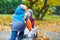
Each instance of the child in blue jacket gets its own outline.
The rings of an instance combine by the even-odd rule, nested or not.
[[[24,30],[26,26],[24,20],[24,15],[26,8],[26,6],[24,5],[19,5],[15,11],[15,13],[13,15],[11,28],[12,28],[11,36],[10,40],[16,40],[17,33],[19,32],[18,40],[22,40],[24,32]],[[27,18],[28,20],[28,17]]]

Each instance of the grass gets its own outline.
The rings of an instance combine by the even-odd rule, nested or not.
[[[45,15],[44,20],[53,20],[60,21],[60,16],[58,15]],[[12,18],[12,14],[0,14],[0,17],[5,17]],[[34,15],[33,16],[34,18]]]
[[[0,17],[6,16],[7,18],[8,16],[12,17],[12,14],[0,14]]]
[[[60,20],[60,16],[56,15],[46,15],[44,18],[44,19],[49,20]],[[12,19],[12,14],[0,14],[0,17],[11,17]]]
[[[60,20],[60,16],[56,15],[46,15],[44,18],[44,19],[49,20],[56,20],[56,21]]]

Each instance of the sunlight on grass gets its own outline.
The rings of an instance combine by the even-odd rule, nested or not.
[[[0,17],[9,17],[7,16],[12,17],[12,14],[0,14]]]
[[[60,16],[56,15],[47,15],[43,18],[45,19],[52,20],[56,20],[56,21],[60,20]]]

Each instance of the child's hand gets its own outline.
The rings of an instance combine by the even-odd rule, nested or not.
[[[26,25],[26,21],[24,21],[25,23]]]

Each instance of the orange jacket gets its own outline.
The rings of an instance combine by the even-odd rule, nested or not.
[[[26,21],[26,25],[29,31],[32,29],[32,25],[30,20],[29,18],[27,21],[25,16],[24,18]]]

